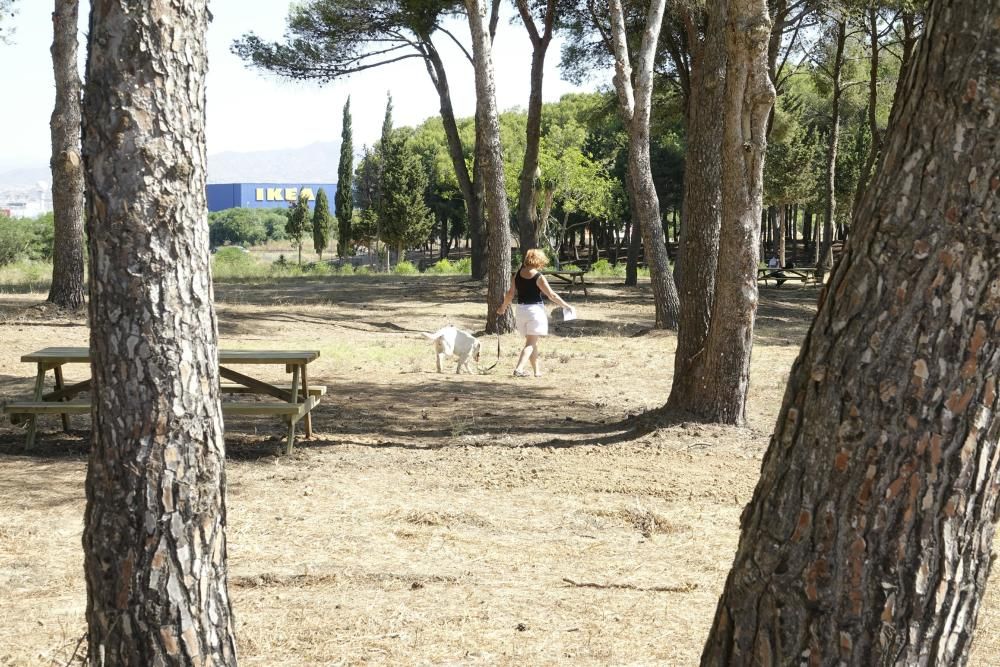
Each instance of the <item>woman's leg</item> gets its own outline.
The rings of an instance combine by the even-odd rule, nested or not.
[[[516,374],[524,372],[524,367],[527,362],[534,357],[535,353],[534,352],[539,336],[535,335],[528,335],[526,338],[524,347],[521,352],[518,362],[515,369]],[[534,369],[534,361],[531,362]]]
[[[539,365],[539,348],[540,336],[536,336],[535,339],[530,356],[530,361],[534,375],[539,378],[542,374]]]

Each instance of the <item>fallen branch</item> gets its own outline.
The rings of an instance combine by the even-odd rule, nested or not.
[[[572,586],[580,588],[607,589],[613,589],[632,590],[642,592],[660,592],[683,593],[690,592],[697,589],[697,584],[691,583],[686,583],[679,586],[663,586],[641,587],[631,584],[604,584],[585,582],[577,582],[567,578],[561,579]]]

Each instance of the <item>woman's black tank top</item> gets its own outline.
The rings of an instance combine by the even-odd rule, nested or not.
[[[537,284],[537,280],[540,274],[538,272],[533,278],[524,278],[521,274],[521,270],[518,270],[515,279],[515,285],[519,304],[543,304],[542,293]]]

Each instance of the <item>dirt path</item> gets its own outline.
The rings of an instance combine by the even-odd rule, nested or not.
[[[810,289],[764,290],[760,315],[748,430],[681,424],[640,436],[628,417],[663,403],[670,385],[675,338],[656,334],[629,337],[650,324],[649,294],[604,284],[576,302],[583,322],[543,343],[544,378],[509,378],[520,343],[512,335],[502,339],[502,360],[495,374],[473,375],[435,374],[432,350],[418,334],[451,322],[474,331],[485,314],[480,286],[454,278],[343,278],[289,281],[276,286],[228,285],[217,288],[221,336],[226,347],[316,348],[323,354],[310,373],[330,390],[315,414],[316,435],[289,457],[275,458],[283,428],[267,419],[227,423],[231,586],[243,665],[398,664],[638,664],[695,665],[735,548],[740,510],[750,498],[788,372],[812,313],[816,293]],[[57,431],[58,419],[46,421],[37,452],[22,455],[23,432],[5,423],[0,426],[0,665],[64,665],[84,628],[80,538],[88,419],[78,416],[69,436]],[[31,370],[17,360],[21,354],[46,345],[86,343],[84,322],[39,307],[40,295],[0,296],[0,400],[29,392]],[[994,585],[984,607],[973,666],[992,665],[1000,650],[1000,602]]]

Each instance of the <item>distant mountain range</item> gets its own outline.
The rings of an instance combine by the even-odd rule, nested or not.
[[[232,151],[209,155],[208,183],[265,182],[289,182],[336,183],[339,160],[339,144],[335,142],[318,142],[304,147],[266,151],[236,152]],[[47,183],[51,180],[51,173],[47,165],[34,168],[22,168],[0,173],[0,190],[10,190],[34,188],[41,180]]]

